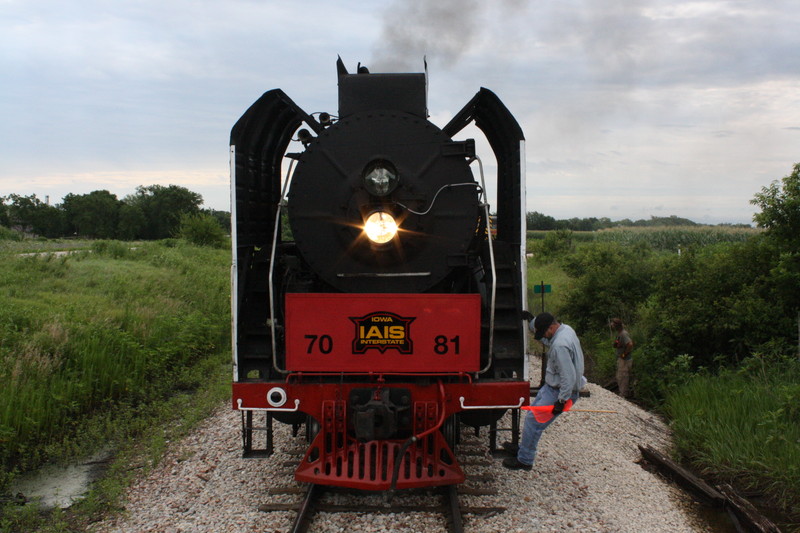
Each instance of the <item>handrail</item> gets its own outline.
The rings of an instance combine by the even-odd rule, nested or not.
[[[459,400],[461,408],[467,410],[492,409],[506,409],[521,408],[525,401],[525,397],[520,397],[519,405],[498,405],[476,406],[468,406],[464,404],[465,397],[461,396]]]
[[[497,279],[496,266],[491,229],[489,206],[485,183],[484,171],[481,159],[476,154],[469,163],[470,165],[474,161],[478,162],[483,198],[483,205],[487,235],[487,239],[490,262],[491,278],[492,280],[489,315],[489,334],[486,366],[476,374],[481,375],[489,370],[493,363],[493,352],[495,313],[497,286]]]
[[[242,407],[242,398],[237,398],[237,410],[259,411],[282,412],[296,412],[299,410],[300,400],[295,398],[294,402],[295,406],[294,408],[283,408],[271,407],[267,408],[257,407]]]
[[[277,347],[275,321],[274,296],[274,287],[273,280],[274,268],[282,208],[286,203],[286,195],[291,179],[295,160],[291,158],[284,183],[280,198],[276,207],[276,212],[273,233],[273,239],[270,254],[270,260],[268,276],[268,285],[269,303],[272,355],[272,365],[274,370],[280,374],[289,374],[288,370],[279,368],[277,360]]]

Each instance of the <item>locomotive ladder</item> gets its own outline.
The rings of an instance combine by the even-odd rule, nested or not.
[[[493,354],[493,362],[490,370],[492,378],[499,379],[513,379],[516,372],[516,379],[521,379],[523,370],[522,366],[524,346],[523,341],[524,331],[521,331],[521,293],[519,268],[517,254],[514,246],[502,241],[494,241],[495,265],[495,279],[491,279],[491,273],[487,271],[487,276],[490,283],[494,283],[496,288]],[[484,324],[483,338],[488,338],[488,324]]]
[[[517,248],[509,243],[501,241],[494,241],[495,267],[495,279],[490,280],[496,284],[495,309],[492,376],[497,379],[522,379],[524,372],[524,339],[525,331],[520,332],[520,307],[522,302]],[[492,453],[499,451],[497,447],[497,437],[499,432],[511,432],[510,439],[513,444],[518,444],[520,425],[520,410],[511,410],[511,428],[498,428],[496,421],[491,423],[489,429],[489,448]],[[485,333],[483,337],[488,337],[488,324],[484,324]]]

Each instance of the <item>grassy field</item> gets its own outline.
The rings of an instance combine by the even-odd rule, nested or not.
[[[85,453],[106,440],[85,441],[88,421],[106,420],[109,413],[119,410],[142,411],[152,402],[199,388],[204,379],[195,369],[227,360],[225,353],[229,348],[229,251],[191,246],[179,241],[139,244],[132,250],[126,242],[93,242],[91,250],[64,256],[49,254],[22,257],[20,250],[30,251],[19,243],[0,255],[0,378],[4,385],[0,391],[0,462],[7,481],[9,472],[28,469],[48,460],[57,460],[79,452]]]

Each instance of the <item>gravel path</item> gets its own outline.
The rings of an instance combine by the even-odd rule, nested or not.
[[[508,471],[500,465],[501,457],[470,462],[464,467],[467,475],[491,474],[498,496],[461,496],[461,505],[502,505],[508,511],[489,517],[465,515],[465,531],[486,532],[570,531],[599,532],[679,532],[710,531],[709,526],[695,516],[692,500],[679,489],[637,465],[640,455],[636,444],[648,444],[665,453],[669,446],[668,428],[659,419],[598,386],[589,383],[590,398],[582,398],[575,408],[614,410],[616,414],[567,412],[548,428],[541,440],[533,471]],[[292,452],[306,445],[302,434],[292,438],[289,427],[276,424],[276,453],[269,459],[241,459],[240,416],[226,405],[220,408],[193,433],[170,449],[160,465],[129,489],[125,515],[94,524],[93,532],[224,532],[287,531],[295,515],[291,512],[258,512],[259,504],[295,501],[299,496],[268,494],[268,489],[295,485],[288,462],[300,461]],[[365,516],[344,513],[318,515],[312,531],[339,532],[444,532],[442,516],[422,513],[400,515],[384,514]],[[463,433],[465,440],[475,440],[471,428]],[[487,431],[482,430],[480,440],[488,445]]]

